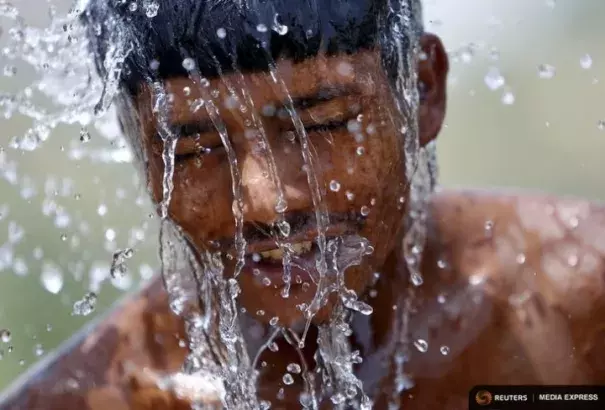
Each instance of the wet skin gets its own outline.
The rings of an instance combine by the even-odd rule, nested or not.
[[[416,313],[411,317],[412,340],[427,340],[428,348],[414,348],[407,369],[416,386],[402,394],[404,409],[465,410],[469,388],[477,384],[605,384],[603,355],[605,306],[604,258],[605,252],[605,209],[585,202],[546,198],[467,193],[446,193],[433,196],[429,221],[430,232],[422,266],[425,284],[415,292]],[[396,132],[403,120],[376,128],[381,138],[365,138],[366,153],[360,157],[348,155],[359,145],[345,128],[309,134],[322,164],[324,186],[334,179],[342,184],[339,192],[326,191],[327,208],[336,216],[357,210],[377,199],[363,223],[338,229],[353,230],[370,239],[376,250],[365,266],[347,272],[347,286],[365,295],[374,310],[367,323],[360,321],[351,339],[371,371],[360,376],[375,401],[377,409],[386,408],[386,400],[393,393],[391,361],[382,362],[372,355],[380,351],[392,356],[389,341],[399,309],[398,302],[410,285],[397,279],[394,268],[404,266],[394,249],[402,232],[388,230],[381,222],[399,221],[405,212],[398,199],[406,194]],[[170,314],[164,297],[147,296],[145,300],[161,313],[140,305],[127,305],[69,354],[70,372],[50,365],[31,391],[18,397],[33,400],[27,406],[18,401],[12,408],[69,408],[69,400],[78,400],[78,408],[161,409],[172,410],[188,408],[187,400],[157,388],[144,369],[167,373],[178,369],[186,352],[173,340],[180,320]],[[199,249],[234,235],[229,164],[220,150],[202,157],[201,165],[194,157],[177,162],[174,197],[169,211]],[[267,167],[245,138],[237,139],[237,129],[244,130],[236,116],[221,108],[221,117],[227,126],[241,167],[246,222],[268,225],[275,220],[275,189],[265,174]],[[420,63],[420,75],[426,93],[418,115],[424,144],[437,134],[444,116],[447,61],[438,40],[427,36],[423,42],[428,59]],[[312,203],[298,145],[280,137],[279,121],[272,117],[264,121],[292,215],[310,215]],[[312,297],[314,290],[293,289],[290,298],[283,299],[276,288],[259,286],[248,271],[238,277],[243,289],[240,301],[248,311],[266,310],[261,322],[278,315],[282,323],[297,323],[301,317],[295,305]],[[260,360],[270,364],[261,371],[260,394],[278,408],[295,408],[302,385],[300,375],[294,375],[295,383],[287,387],[281,380],[288,363],[300,361],[295,350],[282,338],[278,352],[265,351]],[[282,66],[284,79],[292,96],[304,96],[321,82],[314,77],[329,77],[330,84],[347,81],[328,65],[342,63],[341,59],[316,60],[299,67]],[[374,118],[378,105],[388,111],[390,97],[370,51],[344,59],[372,76],[375,86],[354,97],[364,118]],[[149,182],[157,202],[161,199],[162,160],[159,155],[162,145],[155,137],[149,92],[139,95],[144,143],[149,155]],[[263,75],[243,77],[258,104],[283,101],[284,95],[273,95],[272,87],[262,85]],[[192,97],[196,88],[181,78],[167,83],[174,91],[176,104]],[[57,380],[66,380],[82,368],[86,375],[75,392],[57,393]],[[333,119],[352,105],[342,95],[325,113]],[[173,123],[192,123],[187,109],[175,109]],[[177,153],[183,156],[195,151],[195,143],[182,139]],[[213,134],[199,137],[206,145],[221,144]],[[315,337],[312,329],[305,354],[309,363]],[[368,288],[374,270],[381,271],[380,281]],[[356,158],[354,174],[347,173],[349,158]],[[293,73],[309,81],[292,81],[285,72]],[[191,96],[177,96],[186,85],[191,87]],[[353,200],[346,199],[346,190],[356,193]],[[318,322],[327,317],[325,312],[316,318]],[[97,364],[92,362],[97,356],[104,360]],[[394,110],[389,111],[390,118],[397,118]]]
[[[605,252],[605,209],[585,202],[539,197],[508,196],[459,192],[434,195],[429,216],[429,236],[422,265],[425,284],[414,292],[415,311],[410,322],[412,340],[426,340],[427,348],[412,347],[410,363],[405,367],[416,385],[402,394],[402,408],[417,410],[467,409],[468,391],[476,384],[605,384],[603,355],[605,306],[604,258]],[[404,120],[377,125],[378,137],[364,139],[365,154],[360,157],[353,154],[359,144],[345,127],[315,130],[309,136],[320,158],[322,184],[337,179],[341,185],[339,192],[326,191],[326,203],[334,219],[374,202],[367,219],[339,218],[344,226],[333,228],[356,232],[370,239],[376,251],[364,266],[347,272],[347,286],[364,295],[375,311],[370,317],[354,317],[352,346],[359,349],[369,372],[355,369],[380,410],[393,393],[390,338],[408,283],[399,280],[394,268],[404,266],[394,249],[402,232],[386,228],[397,225],[406,210],[399,200],[406,195],[397,130]],[[157,295],[157,291],[123,307],[54,366],[45,367],[26,393],[22,391],[0,408],[56,409],[60,408],[158,410],[189,409],[188,400],[158,388],[149,371],[161,373],[178,371],[186,353],[174,337],[183,323],[169,313],[165,295]],[[197,144],[220,145],[216,134],[208,133],[195,140],[182,138],[176,154],[185,156],[176,165],[171,217],[183,227],[195,246],[204,250],[214,240],[227,251],[235,230],[231,208],[231,177],[224,151],[216,150],[197,159]],[[281,63],[282,76],[292,97],[308,97],[323,82],[350,86],[351,93],[298,112],[304,122],[310,118],[309,110],[315,110],[313,123],[353,117],[374,118],[382,111],[390,119],[397,118],[372,51],[346,58],[316,59],[297,67]],[[217,102],[226,125],[241,168],[246,222],[266,227],[275,220],[276,193],[262,157],[242,134],[241,114],[233,115]],[[312,213],[312,201],[298,145],[281,136],[288,125],[271,116],[263,121],[286,195],[292,227]],[[420,63],[420,76],[425,91],[419,113],[422,143],[433,139],[441,126],[445,108],[445,77],[448,63],[437,39],[427,36],[423,42],[428,59]],[[265,351],[261,357],[260,395],[273,403],[272,408],[296,409],[303,382],[298,374],[288,387],[281,380],[289,363],[300,361],[297,352],[283,339],[278,340],[279,352]],[[260,322],[278,315],[282,323],[295,324],[302,317],[295,305],[312,297],[314,289],[293,288],[289,299],[281,298],[279,288],[260,286],[248,270],[238,276],[243,290],[240,301],[249,312],[266,311]],[[161,200],[162,144],[156,136],[148,89],[139,96],[139,113],[144,120],[142,138],[149,157],[148,178],[156,200]],[[184,79],[173,79],[167,85],[175,96],[174,124],[204,123],[205,118],[191,117],[188,108],[176,108],[194,97],[197,88]],[[261,74],[243,77],[257,107],[284,100]],[[356,77],[339,76],[338,65],[344,62],[370,75],[374,87],[367,87],[367,77],[355,88]],[[315,335],[311,328],[305,353],[307,363],[312,363]],[[78,377],[78,389],[62,391],[56,385]],[[250,251],[261,251],[270,241],[251,240]],[[380,280],[370,287],[374,270],[381,272]],[[348,173],[350,158],[355,158],[353,175]],[[328,310],[316,317],[317,323],[326,318]],[[190,96],[180,94],[187,85],[191,90]],[[346,198],[347,189],[355,194],[353,201]],[[359,111],[347,111],[359,101]],[[254,230],[248,230],[251,239],[258,238]],[[376,353],[386,353],[385,363]],[[237,76],[228,77],[236,85]]]
[[[165,81],[165,90],[171,97],[167,124],[179,137],[176,149],[174,184],[168,215],[180,226],[196,249],[222,252],[227,274],[233,274],[236,262],[234,203],[230,154],[237,161],[243,204],[243,231],[247,244],[244,270],[237,277],[242,289],[239,301],[246,310],[264,323],[275,317],[284,325],[295,326],[304,321],[301,304],[311,304],[317,288],[318,274],[315,268],[304,270],[293,267],[289,297],[283,297],[284,284],[281,258],[258,258],[258,253],[279,249],[278,243],[303,247],[300,264],[314,266],[318,248],[307,249],[317,236],[314,197],[308,179],[308,171],[312,166],[324,199],[323,205],[330,218],[326,233],[328,239],[343,235],[359,235],[368,239],[375,251],[360,266],[347,269],[345,276],[345,286],[362,296],[376,272],[383,271],[386,260],[400,242],[408,194],[401,131],[408,121],[395,108],[394,97],[380,64],[379,52],[369,50],[350,55],[312,58],[297,64],[284,60],[276,62],[276,76],[284,84],[276,84],[269,73],[228,74],[208,82],[186,78],[175,78]],[[426,143],[437,134],[444,116],[447,58],[439,38],[426,34],[422,42],[426,57],[420,64],[420,78],[424,90],[419,115],[422,142]],[[154,98],[151,88],[143,88],[137,99],[142,126],[140,137],[148,158],[147,179],[154,201],[162,201],[162,182],[164,177],[163,142],[153,108]],[[305,164],[292,116],[287,110],[293,108],[305,129],[313,159],[311,167]],[[290,235],[281,237],[276,224],[281,216],[276,210],[280,189],[287,204],[283,219],[290,224]],[[334,302],[333,297],[314,319],[316,323],[328,320]],[[217,128],[224,127],[229,143],[225,147]],[[206,100],[207,107],[191,109],[201,99]],[[276,184],[271,169],[275,169],[281,184]],[[272,153],[274,164],[269,160],[268,149]]]
[[[426,353],[414,348],[410,369],[416,387],[403,393],[403,408],[415,410],[466,410],[469,389],[478,384],[605,384],[605,362],[603,352],[605,320],[605,206],[584,201],[536,195],[505,195],[495,192],[450,191],[433,195],[430,206],[430,230],[422,270],[426,281],[417,297],[416,336],[428,325],[435,328],[429,334]],[[92,329],[84,329],[24,380],[18,380],[0,401],[1,410],[43,410],[66,409],[99,410],[182,410],[190,408],[186,395],[180,398],[158,387],[152,376],[178,372],[187,352],[177,341],[184,336],[182,321],[170,312],[161,281],[157,279],[142,291],[122,304]],[[373,343],[361,352],[375,374],[390,380],[392,375],[368,356],[384,347],[393,313],[391,294],[403,291],[387,283],[377,288],[371,327]],[[273,393],[283,386],[281,378],[290,359],[283,348],[282,355],[273,354]],[[376,410],[385,408],[384,399],[392,393],[387,382],[376,398]],[[298,408],[273,399],[274,408]],[[446,356],[439,351],[443,344],[450,348]],[[477,273],[484,276],[483,284],[478,286]]]

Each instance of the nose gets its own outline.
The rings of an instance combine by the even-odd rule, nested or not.
[[[285,211],[278,206],[280,195],[280,189],[287,206],[287,211],[301,211],[309,208],[310,194],[305,174],[302,170],[303,162],[299,155],[289,155],[285,158],[280,148],[272,151],[277,175],[272,175],[270,163],[269,153],[262,154],[249,152],[242,158],[241,171],[244,205],[244,218],[246,222],[258,222],[266,224],[271,224],[275,222],[280,212]],[[278,185],[277,177],[281,183]]]

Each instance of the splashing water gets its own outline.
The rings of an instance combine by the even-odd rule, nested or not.
[[[304,387],[300,400],[303,407],[317,409],[327,397],[336,408],[370,409],[373,405],[353,367],[363,359],[351,346],[351,316],[356,315],[371,316],[373,308],[345,285],[345,271],[373,252],[371,244],[360,236],[325,237],[331,220],[324,194],[345,191],[340,181],[325,181],[321,164],[291,95],[273,60],[269,61],[272,88],[286,98],[284,106],[294,129],[293,137],[299,144],[315,216],[317,258],[307,271],[316,273],[316,293],[304,309],[305,325],[301,334],[272,322],[275,330],[252,361],[249,355],[246,332],[241,327],[238,275],[245,263],[247,243],[244,235],[245,205],[240,162],[225,123],[219,114],[219,102],[189,56],[183,53],[182,65],[200,92],[202,101],[191,105],[192,110],[205,109],[225,149],[232,183],[236,262],[234,272],[226,272],[221,254],[196,248],[169,214],[175,183],[175,153],[179,138],[169,126],[171,100],[162,83],[149,78],[153,91],[153,112],[158,133],[163,143],[162,201],[159,205],[161,274],[168,294],[171,309],[185,320],[190,352],[180,373],[157,378],[158,386],[177,392],[188,390],[198,406],[203,406],[210,398],[230,409],[256,409],[264,407],[257,395],[257,361],[259,352],[269,347],[275,337],[282,336],[300,355],[300,364],[287,366],[290,373],[303,375]],[[88,2],[79,0],[66,17],[53,16],[51,25],[42,31],[27,27],[14,6],[0,0],[0,16],[15,22],[9,33],[10,41],[1,53],[11,62],[21,61],[34,68],[41,80],[14,94],[0,93],[0,114],[6,118],[17,114],[31,118],[32,128],[10,142],[9,147],[30,151],[40,147],[60,124],[78,124],[80,143],[92,144],[90,130],[92,125],[102,127],[106,118],[114,116],[112,104],[120,99],[120,79],[125,61],[131,53],[137,53],[137,46],[109,20],[108,27],[113,28],[110,44],[102,69],[104,78],[98,78],[88,55],[88,44],[78,18]],[[419,265],[426,237],[427,199],[436,182],[435,146],[419,147],[417,124],[413,121],[401,128],[402,154],[406,162],[406,176],[410,184],[409,216],[403,246],[407,272],[413,285],[420,286],[423,281]],[[282,298],[289,298],[292,275],[291,267],[297,260],[296,252],[287,241],[292,229],[284,217],[289,205],[268,138],[254,101],[246,87],[243,74],[237,71],[233,84],[220,76],[229,92],[250,116],[249,126],[274,187],[276,216],[271,234],[282,253],[283,279]],[[390,11],[383,21],[392,28],[383,41],[395,50],[398,77],[393,84],[398,96],[398,110],[407,118],[416,118],[417,103],[415,61],[403,51],[403,41],[418,42],[419,5],[412,1],[389,1]],[[338,301],[329,323],[319,326],[317,363],[307,363],[302,354],[311,322],[333,293]],[[405,299],[395,360],[398,386],[405,373],[403,367],[410,343],[407,326],[413,291]],[[133,249],[112,247],[113,259],[107,270],[113,279],[127,275],[126,262],[135,254]],[[42,283],[52,293],[58,293],[63,286],[63,273],[49,263],[42,274]],[[73,304],[72,314],[86,316],[94,312],[98,295],[91,291]],[[270,27],[258,24],[257,32],[286,35],[290,29],[275,15]],[[154,19],[162,9],[161,1],[145,0],[131,11],[141,8],[148,19]],[[49,112],[34,103],[38,97],[50,98],[57,111]],[[292,375],[283,377],[284,385],[292,384]],[[13,65],[7,65],[5,76],[14,73]],[[371,211],[367,206],[360,211],[365,218]],[[113,232],[107,239],[110,243],[116,238]],[[347,198],[353,199],[353,194],[347,191]],[[356,153],[363,155],[363,146]]]
[[[87,316],[91,314],[95,309],[97,301],[97,295],[93,292],[89,292],[80,300],[74,303],[73,308],[72,314],[79,316]]]
[[[126,248],[128,249],[121,250],[114,253],[112,263],[110,270],[110,273],[113,278],[123,277],[127,271],[126,261],[133,257],[134,251],[130,248]]]
[[[326,274],[326,238],[325,236],[329,222],[328,212],[323,197],[321,187],[318,180],[319,166],[316,159],[312,153],[309,139],[305,128],[302,121],[294,108],[294,103],[285,83],[279,76],[273,63],[273,67],[270,70],[271,76],[278,89],[286,95],[286,102],[285,107],[289,114],[293,124],[299,141],[301,146],[301,153],[304,161],[306,173],[315,213],[317,232],[316,240],[318,245],[319,253],[319,257],[316,262],[316,266],[319,277],[316,293],[311,303],[305,312],[307,323],[302,339],[303,344],[310,324],[313,317],[321,307],[321,295],[327,284],[325,283],[327,279]]]
[[[437,170],[436,151],[434,143],[430,143],[423,147],[419,145],[418,121],[413,121],[401,131],[406,135],[403,146],[407,179],[410,183],[410,193],[408,207],[408,217],[403,245],[403,253],[410,281],[415,287],[424,284],[420,269],[420,262],[427,235],[427,213],[429,196],[437,182]],[[398,95],[397,107],[408,118],[417,118],[418,100],[417,73],[415,69],[419,52],[404,55],[402,51],[402,32],[409,38],[412,44],[417,44],[422,28],[418,26],[421,7],[419,2],[400,2],[390,1],[389,6],[391,12],[388,16],[390,31],[386,33],[387,39],[382,43],[391,45],[396,51],[397,78],[394,85]],[[405,362],[409,360],[410,338],[409,321],[415,293],[413,287],[402,295],[398,305],[402,307],[398,325],[399,336],[393,358],[395,371],[394,389],[389,405],[389,409],[400,409],[401,392],[413,385],[409,376],[405,371]]]

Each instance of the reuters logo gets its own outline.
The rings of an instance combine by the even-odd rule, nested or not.
[[[478,405],[485,406],[491,404],[492,400],[492,395],[489,391],[485,390],[481,390],[476,393],[475,398],[476,401]]]

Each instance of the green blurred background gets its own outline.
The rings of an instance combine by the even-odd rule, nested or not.
[[[441,181],[444,186],[502,187],[534,190],[605,200],[605,186],[601,156],[605,151],[605,124],[599,129],[598,122],[605,119],[605,49],[601,44],[605,36],[605,2],[601,0],[434,0],[425,2],[426,28],[441,35],[452,57],[447,124],[439,138]],[[86,156],[76,159],[80,127],[59,127],[40,150],[23,153],[7,147],[8,139],[26,130],[29,120],[16,117],[0,123],[0,178],[0,329],[10,329],[12,337],[9,343],[0,342],[0,389],[98,314],[102,313],[125,291],[132,288],[158,268],[156,220],[149,217],[150,208],[131,163],[102,164]],[[128,261],[129,275],[120,282],[106,280],[113,250],[134,246],[136,255]],[[30,25],[47,25],[47,6],[43,0],[13,0]],[[72,305],[92,288],[100,295],[95,312],[87,317],[72,316]],[[26,67],[14,77],[0,77],[0,91],[13,91],[32,81]],[[94,132],[86,150],[113,150],[116,146]],[[557,68],[552,78],[541,78],[538,67],[544,63]],[[66,11],[70,0],[57,0],[52,3]],[[0,75],[6,63],[0,55]],[[0,34],[0,47],[5,39]]]

